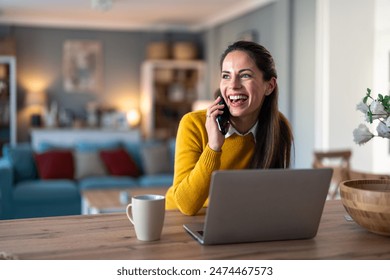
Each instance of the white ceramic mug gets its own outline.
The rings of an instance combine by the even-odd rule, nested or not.
[[[160,195],[147,194],[149,195],[141,195],[135,196],[131,198],[131,203],[127,206],[126,211],[127,216],[130,221],[134,226],[136,234],[138,240],[145,241],[152,241],[159,240],[161,235],[162,230],[165,216],[165,196]]]

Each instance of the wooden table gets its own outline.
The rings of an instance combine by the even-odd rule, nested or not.
[[[185,216],[177,211],[167,211],[161,240],[153,242],[143,242],[136,239],[134,229],[123,213],[72,216],[0,221],[0,251],[15,255],[20,259],[38,259],[42,260],[51,259],[89,259],[93,260],[102,259],[238,259],[267,259],[271,260],[284,259],[390,259],[390,238],[381,236],[368,232],[353,222],[346,221],[344,217],[346,213],[340,200],[326,201],[326,203],[318,234],[314,239],[304,240],[280,241],[225,245],[203,246],[198,243],[187,234],[182,227],[183,223],[198,222],[204,220],[204,214],[191,217]]]

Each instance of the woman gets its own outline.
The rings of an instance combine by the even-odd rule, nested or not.
[[[175,169],[173,186],[168,189],[166,196],[166,209],[179,209],[183,214],[194,215],[204,206],[208,204],[209,187],[212,171],[224,169],[241,169],[256,168],[260,169],[275,168],[288,168],[290,164],[291,149],[293,138],[290,126],[287,120],[278,110],[278,96],[277,75],[272,55],[262,46],[253,42],[239,41],[228,47],[222,55],[220,63],[221,71],[220,92],[226,103],[230,113],[228,132],[224,135],[219,131],[216,118],[223,113],[224,105],[220,105],[221,95],[206,110],[191,112],[185,115],[180,122],[176,142]]]

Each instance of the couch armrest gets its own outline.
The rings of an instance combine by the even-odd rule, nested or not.
[[[12,189],[13,187],[13,171],[11,163],[6,159],[4,158],[0,158],[0,210],[0,214],[2,218],[8,218],[11,212],[12,203],[13,195]]]

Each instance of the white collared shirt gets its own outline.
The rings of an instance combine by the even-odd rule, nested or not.
[[[253,126],[247,133],[243,134],[242,134],[235,129],[230,123],[229,128],[229,129],[227,133],[225,135],[225,139],[233,135],[234,134],[236,134],[240,136],[245,136],[251,133],[253,134],[254,140],[255,142],[256,140],[256,133],[258,124],[258,120]]]

